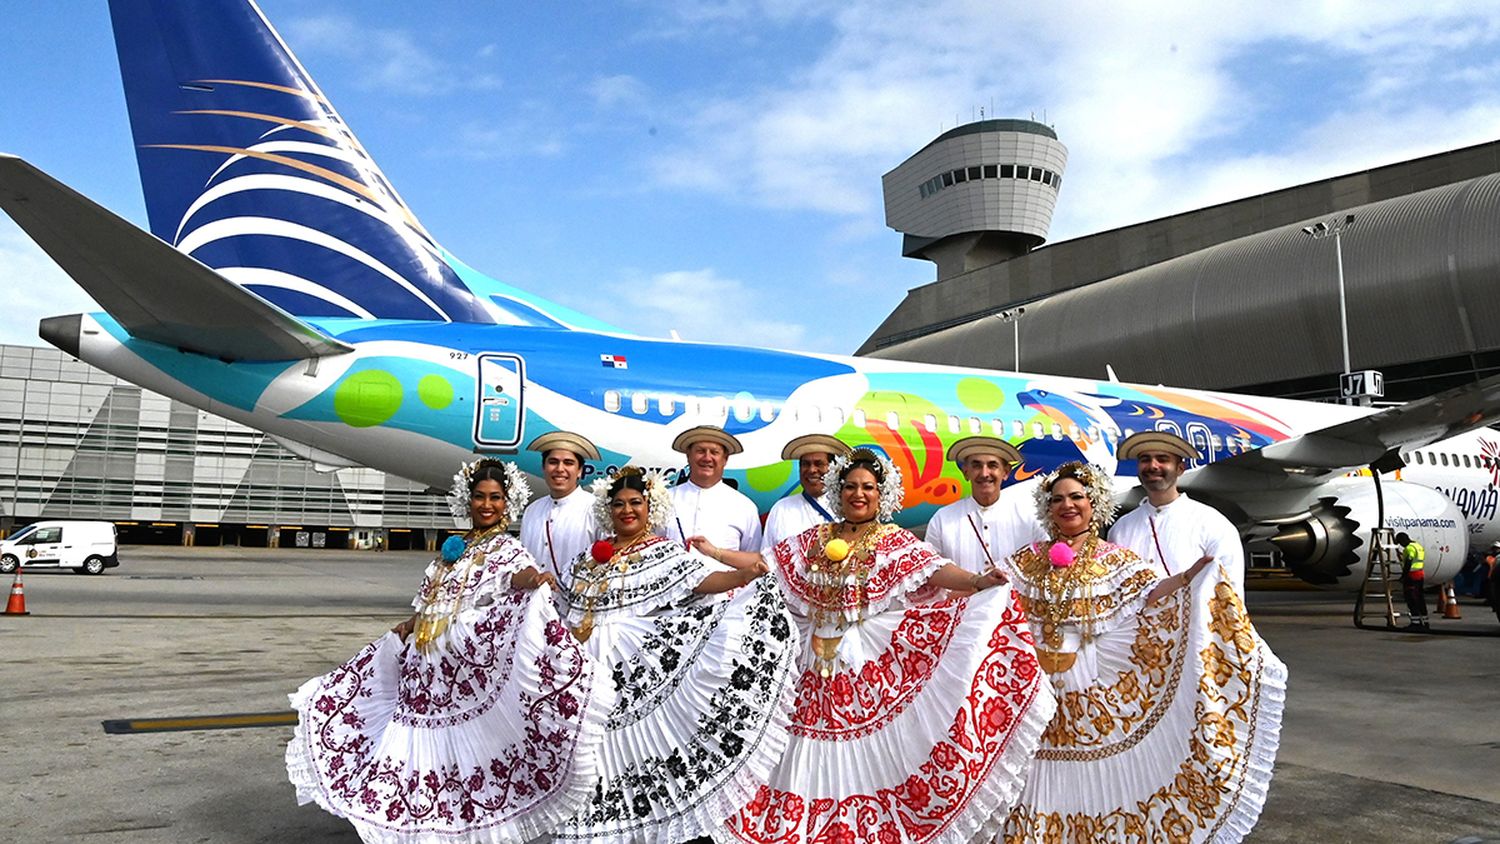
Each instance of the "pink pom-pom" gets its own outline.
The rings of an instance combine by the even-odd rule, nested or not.
[[[1076,558],[1076,552],[1065,542],[1058,541],[1053,543],[1049,549],[1048,555],[1052,566],[1060,568],[1071,566]]]

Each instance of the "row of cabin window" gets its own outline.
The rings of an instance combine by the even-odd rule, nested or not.
[[[690,398],[678,399],[668,396],[653,397],[645,393],[635,393],[630,396],[630,411],[637,415],[645,415],[655,406],[657,412],[667,416],[674,415],[680,402],[686,414],[722,421],[732,413],[738,421],[747,423],[758,416],[762,422],[771,422],[776,416],[776,408],[769,400],[751,404],[722,398],[704,399]],[[1028,426],[1019,420],[990,419],[988,425],[977,417],[962,418],[948,414],[946,421],[947,433],[976,435],[986,433],[1003,438],[1019,439],[1027,436]],[[1030,439],[1073,439],[1099,440],[1100,428],[1090,425],[1086,432],[1075,425],[1064,427],[1058,423],[1031,422],[1029,426]],[[846,416],[841,408],[794,404],[787,410],[796,422],[843,424]],[[1212,450],[1249,451],[1248,441],[1211,435]],[[624,403],[620,391],[605,391],[604,405],[607,412],[620,412]],[[938,415],[927,414],[911,422],[937,434],[940,422]],[[884,422],[891,431],[900,430],[902,422],[899,412],[891,411],[885,414]],[[856,408],[849,417],[856,427],[864,428],[868,420],[865,410]],[[1108,433],[1117,438],[1122,436],[1118,429],[1110,428]],[[1122,435],[1127,438],[1136,432],[1127,427]]]
[[[1028,180],[1042,183],[1060,191],[1061,175],[1040,167],[1008,164],[1001,165],[986,164],[958,168],[935,176],[918,186],[920,197],[924,199],[947,187],[963,182],[998,178]]]
[[[1471,468],[1482,468],[1488,470],[1494,469],[1496,465],[1496,460],[1488,456],[1476,456],[1471,459],[1470,455],[1465,455],[1442,453],[1428,454],[1418,451],[1413,453],[1414,462],[1420,465],[1435,465]]]

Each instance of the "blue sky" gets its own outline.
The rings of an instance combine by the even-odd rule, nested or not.
[[[638,3],[353,2],[264,0],[261,6],[426,226],[448,248],[478,270],[641,333],[847,354],[859,345],[911,288],[933,280],[932,265],[900,257],[900,235],[885,227],[879,178],[945,129],[979,116],[1034,117],[1053,125],[1071,154],[1050,240],[1055,241],[1313,180],[1500,137],[1500,8],[1488,3],[1395,2],[1205,5],[1198,1],[1153,4],[728,0]],[[11,4],[5,11],[9,39],[0,55],[0,151],[18,154],[144,228],[145,220],[105,3]],[[96,308],[6,217],[0,220],[0,342],[35,343],[38,318]]]

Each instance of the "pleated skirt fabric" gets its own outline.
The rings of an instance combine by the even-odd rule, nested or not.
[[[794,684],[796,650],[792,622],[772,577],[763,577],[725,596],[689,596],[669,606],[637,616],[616,615],[595,627],[586,646],[614,683],[617,701],[608,718],[595,791],[587,804],[554,832],[556,842],[683,842],[700,837],[721,837],[725,820],[753,798],[785,751]]]
[[[844,634],[862,639],[852,650],[868,661],[822,676],[805,635],[789,748],[765,789],[728,826],[731,839],[742,842],[961,842],[993,839],[1020,791],[1043,730],[1053,716],[1054,702],[1037,663],[1025,617],[1007,586],[966,598],[892,609],[864,619]]]
[[[559,620],[546,588],[528,592],[504,590],[487,606],[464,610],[426,654],[391,633],[370,644],[343,666],[308,682],[289,698],[300,719],[286,751],[287,770],[301,804],[314,801],[332,814],[349,819],[364,841],[382,844],[440,844],[526,841],[548,833],[593,796],[604,724],[614,700],[613,687]]]
[[[1263,807],[1279,741],[1287,678],[1286,668],[1255,631],[1240,597],[1219,567],[1210,567],[1187,589],[1146,607],[1133,620],[1098,637],[1070,670],[1057,675],[1058,712],[1045,734],[1022,798],[1005,825],[1006,844],[1029,842],[1157,841],[1174,842],[1239,841],[1252,829]]]

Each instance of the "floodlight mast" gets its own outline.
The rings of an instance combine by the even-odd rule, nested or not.
[[[1348,333],[1346,294],[1341,244],[1341,232],[1354,222],[1355,215],[1351,213],[1330,222],[1319,222],[1310,226],[1303,227],[1301,231],[1313,239],[1318,240],[1331,235],[1335,243],[1343,365],[1343,375],[1348,376],[1351,372],[1351,366]]]

